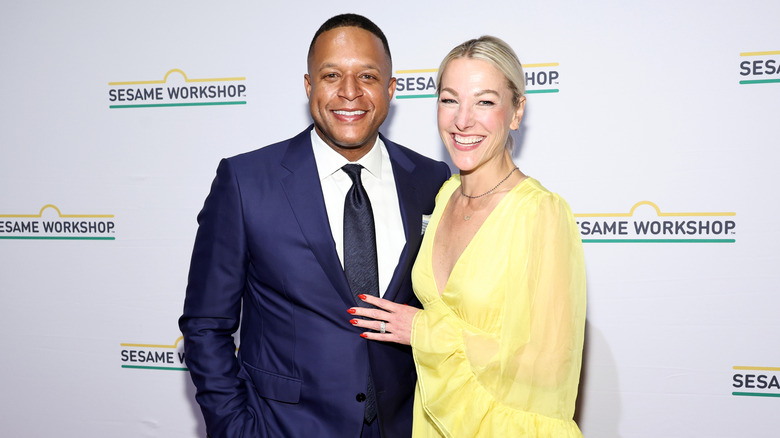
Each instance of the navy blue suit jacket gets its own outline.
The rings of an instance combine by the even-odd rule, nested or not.
[[[378,406],[378,421],[384,438],[405,437],[411,434],[412,402],[416,377],[410,349],[402,345],[367,341],[358,335],[364,330],[350,325],[347,308],[356,305],[339,260],[329,225],[308,128],[294,138],[221,161],[211,191],[198,217],[199,227],[193,251],[183,315],[178,322],[184,336],[186,362],[197,390],[196,398],[201,407],[210,437],[359,437],[362,428],[367,377],[370,372],[374,380]],[[396,302],[419,306],[411,287],[410,271],[421,242],[422,215],[432,213],[436,193],[450,174],[448,167],[383,138],[393,169],[407,242],[384,297]],[[233,336],[240,327],[240,346],[237,356]]]

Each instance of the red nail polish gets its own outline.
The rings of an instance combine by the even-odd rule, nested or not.
[[[365,300],[366,299],[366,295],[364,294],[359,294],[358,296],[361,300]]]
[[[356,313],[356,309],[352,308],[350,308],[346,311],[348,311],[348,313],[352,314]]]
[[[365,333],[361,333],[360,336],[364,338],[367,338],[368,335]]]
[[[352,323],[353,325],[358,323],[358,320],[356,319],[351,319],[350,321],[351,325]]]

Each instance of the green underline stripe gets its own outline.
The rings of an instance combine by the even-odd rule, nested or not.
[[[397,95],[396,98],[399,99],[404,99],[423,98],[435,98],[439,96],[436,94],[426,94],[424,95]]]
[[[223,102],[205,102],[183,103],[154,104],[123,105],[111,105],[108,107],[112,109],[133,108],[165,107],[201,106],[228,105],[237,105],[246,104],[246,101],[225,101]]]
[[[122,365],[122,368],[137,369],[160,370],[186,371],[188,371],[188,368],[163,367],[145,366],[126,365]]]
[[[744,80],[740,81],[740,84],[753,84],[774,83],[780,83],[780,79],[768,79],[764,80]]]
[[[418,95],[396,95],[396,99],[406,99],[427,98],[436,98],[439,96],[436,94],[422,94]],[[526,90],[526,94],[552,93],[558,93],[560,89],[546,89],[542,90]]]
[[[87,237],[53,236],[0,236],[0,239],[4,239],[9,240],[13,239],[20,240],[115,240],[115,237]]]
[[[582,243],[735,243],[736,239],[582,239]]]
[[[733,392],[732,395],[737,396],[743,396],[764,397],[780,397],[780,394],[764,393],[760,393],[738,392]]]

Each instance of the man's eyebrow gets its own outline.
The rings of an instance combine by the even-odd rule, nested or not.
[[[321,65],[320,64],[319,70],[321,70],[327,68],[338,68],[342,65],[336,63],[328,62]],[[373,64],[364,64],[360,66],[363,69],[369,69],[379,71],[379,67]]]

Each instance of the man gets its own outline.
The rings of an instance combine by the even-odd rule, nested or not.
[[[185,338],[186,358],[210,437],[401,437],[410,435],[415,370],[409,348],[394,344],[372,343],[359,336],[364,330],[350,324],[347,309],[361,304],[356,294],[371,293],[372,284],[379,295],[399,303],[417,304],[411,288],[410,270],[421,241],[422,215],[432,212],[436,192],[449,175],[448,167],[391,142],[377,132],[387,115],[395,88],[389,48],[381,30],[367,18],[349,13],[328,19],[312,38],[304,83],[314,124],[294,138],[222,161],[200,216],[183,313],[179,323]],[[354,223],[368,220],[375,237],[362,235],[366,228]],[[232,336],[240,325],[240,346],[237,356]],[[375,282],[361,284],[363,276]],[[361,274],[370,266],[370,276]]]

